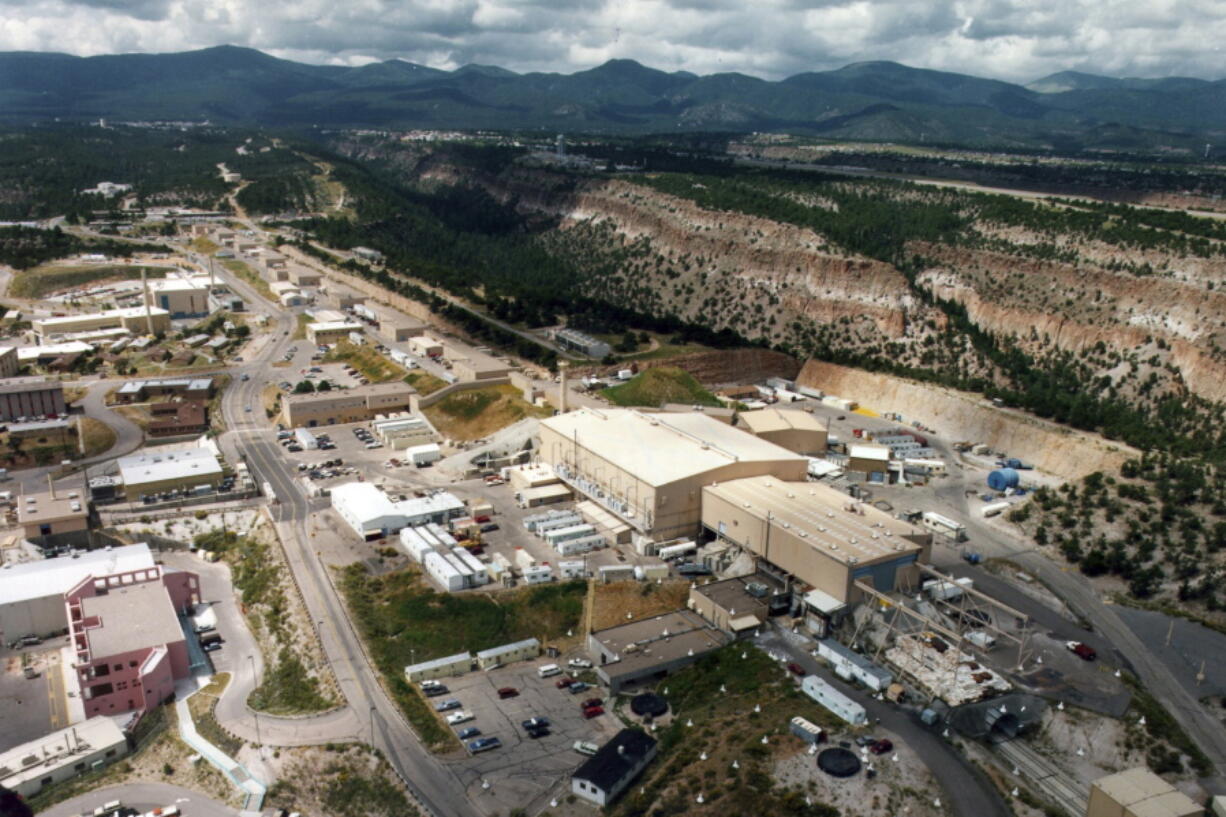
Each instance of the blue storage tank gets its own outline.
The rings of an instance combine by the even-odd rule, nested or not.
[[[989,473],[987,480],[988,487],[995,491],[1001,492],[1007,489],[1018,487],[1020,481],[1020,476],[1018,472],[1011,468],[1000,468]]]

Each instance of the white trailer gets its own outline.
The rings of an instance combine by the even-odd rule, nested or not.
[[[546,532],[543,537],[550,546],[557,548],[560,543],[589,536],[595,534],[595,528],[590,524],[577,524],[571,526],[560,528]]]
[[[819,677],[811,675],[804,678],[801,685],[803,692],[816,702],[853,726],[867,723],[867,715],[864,707],[852,700]]]
[[[966,530],[963,524],[941,514],[926,510],[921,516],[921,523],[927,528],[956,541],[963,541],[966,537]]]
[[[296,428],[294,433],[297,442],[306,450],[318,450],[318,441],[314,435],[306,428]]]
[[[562,579],[568,579],[583,578],[585,574],[585,563],[581,560],[566,560],[558,562],[559,573]]]
[[[428,574],[441,586],[448,592],[454,592],[464,589],[465,584],[463,575],[437,551],[431,550],[424,555],[423,564]]]
[[[999,515],[1011,507],[1011,503],[1006,501],[997,501],[999,502],[990,503],[982,507],[981,512],[983,517],[990,517]]]
[[[524,583],[530,585],[546,583],[552,581],[554,577],[552,570],[548,565],[539,565],[537,566],[524,568],[522,572]]]
[[[408,556],[418,563],[422,563],[425,554],[435,549],[433,545],[423,538],[419,530],[414,528],[406,527],[399,532],[401,546]]]
[[[459,547],[453,547],[451,552],[469,571],[471,575],[471,582],[472,586],[481,586],[489,583],[489,575],[485,565],[466,549]]]
[[[418,467],[432,464],[443,458],[440,446],[436,443],[431,443],[407,448],[405,451],[406,458]]]

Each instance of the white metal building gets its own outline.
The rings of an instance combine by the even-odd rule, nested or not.
[[[133,500],[142,496],[169,490],[175,490],[206,484],[215,485],[223,476],[222,466],[214,452],[205,446],[178,450],[161,451],[154,449],[141,454],[120,458],[117,464],[127,498]]]
[[[860,725],[867,722],[867,715],[864,707],[854,701],[817,676],[809,675],[804,678],[801,685],[803,692],[815,701],[851,725]]]
[[[0,785],[25,798],[35,795],[44,788],[101,768],[128,754],[127,738],[111,717],[97,716],[86,721],[14,747],[0,754]]]
[[[829,662],[835,673],[846,680],[854,680],[874,691],[883,691],[893,682],[893,676],[889,671],[875,664],[868,659],[833,639],[823,639],[817,641],[817,651],[819,656]]]
[[[148,546],[144,543],[93,551],[39,561],[0,566],[0,639],[7,642],[28,635],[45,636],[65,630],[68,626],[64,594],[88,577],[110,575],[154,567],[155,563]]]
[[[395,533],[407,526],[424,525],[431,522],[443,523],[462,514],[464,510],[464,503],[449,492],[439,492],[429,496],[411,498],[404,501],[394,501],[378,487],[366,482],[353,482],[332,488],[332,504],[337,513],[358,536],[367,540],[381,538]]]

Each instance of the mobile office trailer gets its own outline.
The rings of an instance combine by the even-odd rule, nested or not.
[[[424,554],[423,565],[432,578],[448,592],[454,592],[464,589],[465,585],[464,576],[439,552],[432,550]]]
[[[539,565],[532,567],[524,568],[522,571],[523,579],[526,584],[532,585],[546,583],[553,581],[554,577],[552,569],[547,565]]]
[[[318,450],[318,441],[314,435],[306,428],[298,428],[293,431],[297,442],[306,450]]]
[[[943,515],[930,511],[925,511],[921,516],[921,524],[931,530],[955,541],[963,541],[966,537],[966,530],[963,524]]]
[[[489,582],[489,576],[485,566],[466,549],[457,546],[452,548],[451,553],[457,560],[467,568],[470,574],[470,582],[472,586],[481,586]]]
[[[423,537],[419,529],[406,527],[399,532],[399,536],[402,549],[417,563],[422,563],[426,553],[434,551],[436,547]]]

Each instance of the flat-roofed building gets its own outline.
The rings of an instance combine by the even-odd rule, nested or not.
[[[786,611],[790,597],[785,588],[780,588],[774,579],[756,574],[751,576],[737,577],[692,586],[689,595],[689,607],[717,628],[737,638],[753,635],[760,627],[765,626],[771,614]]]
[[[153,418],[147,428],[147,434],[153,438],[162,438],[189,435],[198,435],[207,431],[209,424],[207,410],[204,404],[198,401],[189,401],[185,402],[169,402],[153,404],[150,409]]]
[[[127,755],[129,751],[127,737],[112,718],[98,716],[14,747],[0,754],[0,786],[25,798],[29,798],[47,788],[81,775],[96,771]]]
[[[845,470],[866,474],[871,481],[882,481],[889,470],[890,450],[887,446],[864,444],[851,444],[848,449],[849,458]]]
[[[60,415],[66,413],[62,382],[40,377],[7,378],[0,382],[0,421],[10,422],[21,417]]]
[[[18,372],[21,365],[16,347],[8,346],[0,346],[0,378],[6,378],[15,376]]]
[[[289,394],[282,397],[281,420],[288,427],[308,427],[369,421],[378,415],[409,410],[411,398],[417,391],[403,381],[360,386],[355,388],[310,394]]]
[[[122,384],[114,393],[115,401],[121,403],[139,403],[161,398],[179,397],[186,401],[207,402],[214,394],[214,381],[212,377],[198,377],[196,378],[173,378],[130,380]]]
[[[6,643],[26,635],[44,637],[67,630],[68,622],[64,599],[66,593],[86,578],[95,575],[106,575],[153,568],[155,563],[148,546],[142,543],[89,551],[50,559],[0,566],[0,633]]]
[[[49,545],[57,540],[52,537],[63,537],[67,534],[77,534],[87,531],[89,527],[89,507],[83,482],[78,490],[60,489],[54,493],[46,492],[25,495],[19,498],[17,509],[18,523],[27,539]]]
[[[447,345],[444,350],[444,358],[452,363],[452,370],[460,382],[469,382],[485,380],[493,380],[507,377],[511,370],[510,365],[488,354],[472,349]]]
[[[187,490],[204,485],[215,487],[224,477],[222,465],[213,451],[205,447],[163,451],[152,450],[136,455],[120,458],[117,463],[126,498],[130,501],[166,492]]]
[[[111,716],[133,711],[145,713],[173,696],[176,681],[190,676],[191,662],[180,616],[200,601],[199,578],[193,573],[155,568],[86,578],[64,597],[70,624],[70,637],[75,657],[73,668],[80,682],[82,703],[87,717],[99,715]]]
[[[720,482],[703,488],[702,525],[720,539],[740,547],[844,604],[859,602],[861,594],[853,584],[861,580],[883,594],[907,584],[918,585],[919,563],[929,561],[932,534],[877,509],[860,503],[834,488],[818,483],[790,482],[767,476]]]
[[[289,265],[288,272],[288,280],[296,286],[300,288],[317,288],[320,284],[323,276],[318,272],[310,268],[300,265]]]
[[[372,425],[373,431],[385,445],[394,450],[405,450],[409,448],[435,442],[436,437],[432,428],[423,418],[414,416],[395,417],[374,421]]]
[[[593,358],[602,359],[611,353],[611,348],[608,343],[578,330],[567,328],[563,328],[554,332],[554,339],[558,346],[564,349],[575,351]]]
[[[375,318],[378,330],[381,335],[395,342],[407,341],[416,336],[421,335],[426,328],[425,323],[390,307],[379,306],[375,308]]]
[[[1137,767],[1098,779],[1091,785],[1086,817],[1203,817],[1206,810],[1146,767]]]
[[[443,524],[461,515],[465,508],[464,503],[452,494],[441,491],[425,497],[415,497],[396,502],[379,488],[367,482],[355,482],[337,486],[331,489],[332,506],[340,517],[361,539],[370,540],[385,537],[395,533],[407,526],[418,526],[432,523]]]
[[[37,337],[42,341],[63,335],[107,329],[122,328],[134,334],[159,334],[170,330],[170,313],[165,309],[158,307],[135,306],[79,315],[43,318],[32,320],[32,327]]]
[[[418,357],[438,357],[444,353],[444,344],[440,341],[426,334],[423,334],[409,339],[409,353]]]
[[[342,321],[315,322],[307,325],[307,337],[310,342],[316,345],[331,345],[346,339],[353,332],[362,333],[365,327],[358,321]]]
[[[148,298],[144,300],[147,305],[165,310],[173,320],[191,317],[201,317],[209,314],[209,288],[206,282],[181,278],[167,278],[149,281]]]
[[[588,634],[588,651],[595,665],[595,672],[615,695],[624,685],[649,678],[660,678],[691,664],[706,654],[720,648],[731,641],[729,637],[713,628],[696,613],[688,610],[679,610]]]
[[[540,457],[567,484],[639,532],[660,539],[695,535],[699,532],[703,485],[762,474],[789,480],[804,480],[808,459],[700,413],[648,414],[628,409],[582,409],[540,421]]]
[[[827,425],[808,412],[801,410],[780,410],[775,407],[753,411],[743,412],[738,415],[737,424],[758,437],[800,454],[822,454],[826,451],[828,430]]]

